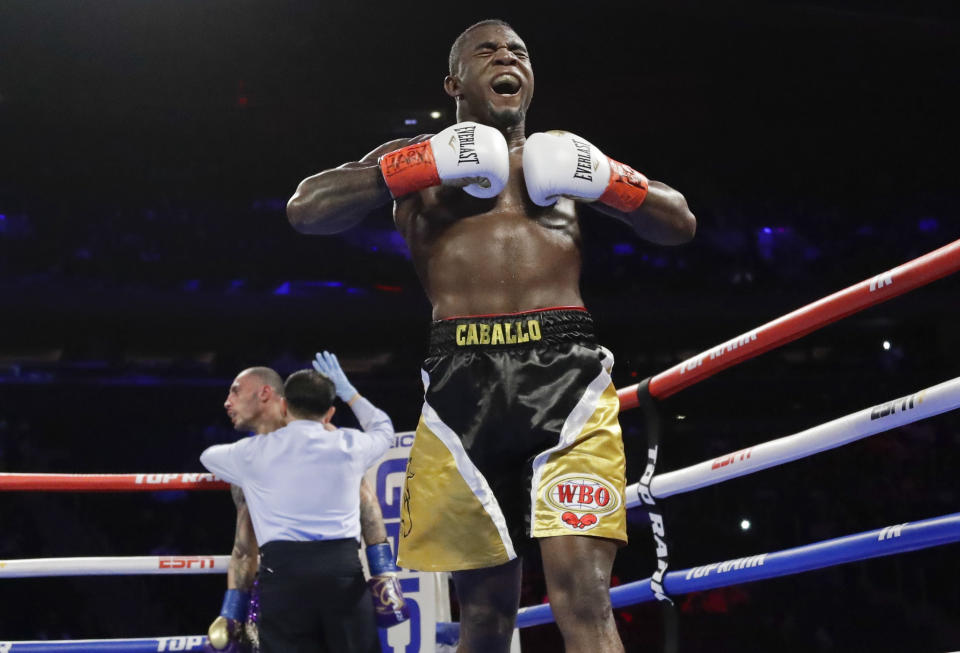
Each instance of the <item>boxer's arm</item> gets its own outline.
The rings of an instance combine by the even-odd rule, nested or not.
[[[360,508],[361,530],[366,547],[365,552],[367,559],[370,576],[368,584],[378,627],[389,628],[410,618],[410,612],[402,593],[398,576],[400,571],[396,565],[392,548],[388,540],[380,506],[372,487],[362,478],[360,490]]]
[[[227,587],[219,616],[215,618],[208,629],[208,640],[203,650],[210,653],[232,653],[247,649],[244,644],[246,640],[243,624],[247,617],[249,597],[253,586],[258,564],[257,557],[258,549],[246,502],[241,487],[231,484],[231,493],[237,512],[237,518],[234,544],[227,570]]]
[[[676,245],[685,243],[693,239],[696,229],[696,218],[690,210],[684,197],[681,193],[661,182],[650,180],[646,197],[640,207],[628,213],[599,202],[591,203],[591,208],[618,219],[630,225],[639,236],[654,243],[664,245]]]
[[[326,170],[303,180],[287,204],[287,218],[296,231],[307,234],[332,234],[341,232],[359,223],[373,210],[389,204],[394,199],[383,178],[378,160],[383,155],[406,146],[428,139],[430,135],[423,135],[410,139],[399,139],[386,143],[369,153],[358,162],[350,162],[333,169]]]
[[[237,517],[236,521],[235,540],[228,565],[227,578],[227,588],[249,592],[253,585],[258,566],[258,547],[251,519],[242,489],[235,485],[231,485],[231,493],[235,504]]]
[[[361,480],[360,491],[360,516],[361,532],[365,545],[369,546],[382,543],[387,541],[387,535],[383,520],[381,507],[373,489],[365,478]]]

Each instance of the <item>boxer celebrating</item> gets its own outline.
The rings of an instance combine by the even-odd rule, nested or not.
[[[434,310],[429,349],[422,371],[426,398],[406,474],[398,564],[411,569],[452,571],[461,610],[460,651],[507,651],[515,622],[520,590],[520,558],[533,542],[539,544],[552,608],[568,651],[622,652],[607,591],[616,549],[626,541],[624,502],[624,462],[616,393],[611,381],[612,355],[599,345],[579,291],[581,263],[578,206],[585,204],[629,224],[641,238],[663,245],[681,244],[693,238],[696,222],[682,194],[606,156],[585,139],[562,131],[525,136],[525,117],[533,96],[534,78],[528,50],[514,30],[501,20],[486,20],[469,27],[453,42],[444,90],[456,103],[457,123],[436,135],[390,141],[358,160],[304,179],[288,203],[287,215],[294,228],[306,234],[335,234],[360,222],[370,211],[394,201],[394,222],[409,246],[416,269]]]

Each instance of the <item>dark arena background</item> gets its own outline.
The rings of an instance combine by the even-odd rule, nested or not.
[[[415,428],[421,405],[420,373],[431,311],[388,210],[378,211],[353,230],[327,238],[298,235],[285,220],[285,203],[303,177],[357,158],[393,137],[434,132],[454,122],[453,105],[441,90],[449,45],[465,26],[495,16],[511,22],[530,49],[537,82],[527,133],[562,128],[584,136],[606,153],[683,192],[699,222],[695,240],[673,249],[642,242],[623,224],[583,208],[584,298],[617,362],[613,380],[628,386],[758,325],[959,239],[960,12],[954,3],[818,2],[772,3],[558,3],[465,8],[450,4],[119,0],[96,2],[12,0],[0,8],[0,471],[101,473],[202,471],[197,457],[207,445],[236,439],[222,408],[231,378],[243,367],[265,364],[285,373],[307,366],[315,350],[335,350],[357,386],[390,413],[399,431]],[[960,278],[956,274],[849,317],[697,385],[661,403],[664,431],[660,469],[673,470],[792,433],[960,376]],[[947,413],[805,459],[663,501],[674,569],[783,549],[958,511],[960,415]],[[681,651],[932,652],[960,649],[960,552],[955,544],[677,597]],[[0,559],[229,553],[235,512],[227,493],[38,493],[0,492]],[[220,608],[223,575],[4,579],[0,585],[0,640],[113,638],[203,633]],[[648,603],[615,611],[627,651],[657,650],[663,637],[659,609]],[[631,542],[616,559],[616,583],[649,577],[656,564],[645,513],[631,516]],[[634,410],[622,414],[630,483],[639,479],[646,457],[643,418]],[[522,630],[523,652],[563,650],[555,625]],[[539,560],[528,560],[523,604],[546,600]]]

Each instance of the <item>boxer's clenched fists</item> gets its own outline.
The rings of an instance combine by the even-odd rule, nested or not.
[[[526,139],[523,155],[523,169],[528,195],[534,203],[540,206],[552,205],[562,196],[581,200],[592,201],[596,200],[627,213],[637,209],[646,197],[648,185],[646,177],[631,168],[608,157],[588,141],[568,132],[560,131],[533,134]]]

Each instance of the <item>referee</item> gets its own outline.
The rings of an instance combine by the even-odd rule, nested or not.
[[[285,428],[206,449],[200,457],[201,463],[218,477],[243,488],[261,555],[259,635],[262,653],[378,653],[380,649],[373,610],[359,559],[359,489],[362,473],[392,445],[394,432],[390,418],[357,393],[332,353],[324,352],[317,357],[316,370],[295,371],[285,382],[284,393],[290,420]],[[349,404],[363,430],[331,427],[335,395]]]

